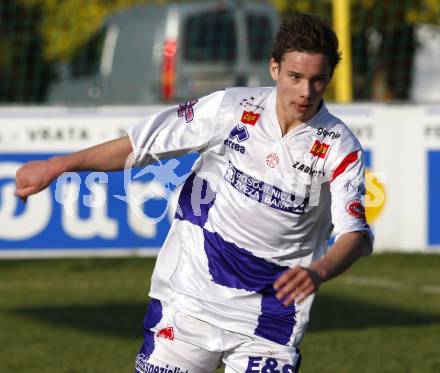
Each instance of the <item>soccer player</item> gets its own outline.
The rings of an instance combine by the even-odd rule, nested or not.
[[[108,171],[122,169],[131,155],[135,166],[147,165],[154,161],[196,151],[201,154],[181,190],[176,214],[167,238],[158,256],[150,291],[151,301],[144,320],[144,342],[136,359],[136,372],[213,372],[223,361],[227,372],[297,372],[300,362],[299,346],[305,332],[314,295],[321,284],[345,271],[360,257],[372,252],[372,236],[366,220],[363,202],[365,191],[363,151],[357,139],[341,120],[329,113],[322,98],[340,59],[336,34],[316,16],[298,13],[289,21],[283,22],[277,35],[269,65],[270,73],[276,83],[275,87],[226,89],[149,116],[129,129],[127,136],[69,155],[26,164],[17,172],[17,196],[23,199],[45,188],[63,172],[86,170]],[[327,242],[333,230],[336,242],[328,251]]]

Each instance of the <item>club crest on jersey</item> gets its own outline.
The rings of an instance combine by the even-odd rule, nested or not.
[[[321,142],[317,140],[315,140],[314,144],[313,144],[311,149],[310,152],[313,156],[316,156],[320,158],[325,158],[327,154],[329,147],[329,145]]]
[[[244,111],[242,115],[241,120],[242,123],[247,124],[254,126],[258,120],[260,116],[260,114],[259,113],[255,113],[251,111]]]
[[[186,116],[185,117],[186,123],[190,123],[194,118],[194,111],[193,106],[199,101],[196,99],[195,99],[179,104],[178,115],[180,117]]]
[[[270,153],[266,158],[266,165],[271,168],[274,168],[278,165],[279,161],[279,157],[274,153]]]
[[[167,327],[158,331],[157,336],[157,338],[162,338],[170,340],[174,340],[174,332],[173,327]]]

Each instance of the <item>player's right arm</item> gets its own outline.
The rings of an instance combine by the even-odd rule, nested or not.
[[[132,165],[131,156],[133,150],[129,137],[125,136],[114,140],[103,143],[69,155],[53,157],[47,160],[39,161],[32,161],[25,164],[16,172],[16,190],[15,195],[25,201],[28,196],[39,192],[49,186],[52,181],[65,172],[78,171],[116,171]]]
[[[185,154],[194,151],[202,151],[217,140],[222,139],[222,131],[215,132],[215,123],[216,115],[223,99],[224,91],[218,91],[202,98],[179,106],[174,106],[148,116],[138,123],[127,130],[128,136],[101,144],[66,156],[54,157],[46,161],[36,161],[27,163],[17,171],[16,180],[16,195],[24,200],[30,195],[34,194],[48,187],[50,183],[64,172],[81,171],[113,171],[120,170],[126,167],[146,165],[157,159],[168,158]],[[216,137],[217,132],[221,135]]]

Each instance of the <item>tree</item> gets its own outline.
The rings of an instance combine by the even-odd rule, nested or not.
[[[43,39],[45,43],[44,53],[46,58],[51,61],[55,60],[66,62],[73,54],[88,38],[91,34],[99,28],[104,19],[109,13],[134,5],[149,3],[148,0],[93,0],[89,1],[77,0],[19,0],[23,5],[29,7],[39,7],[42,13],[42,17],[38,27]]]
[[[417,24],[423,23],[440,24],[440,0],[350,0],[352,42],[353,90],[355,99],[408,99],[410,90],[414,55],[417,49],[414,30]],[[272,0],[272,4],[287,17],[291,11],[303,11],[316,14],[331,22],[333,17],[339,17],[331,11],[333,0],[298,0],[294,1],[284,0]]]
[[[43,51],[43,41],[38,30],[37,25],[42,16],[39,8],[34,6],[26,7],[17,0],[11,0],[0,5],[0,102],[19,102],[26,103],[42,101],[45,95],[47,87],[46,81],[51,79],[52,73],[52,65],[44,60]]]

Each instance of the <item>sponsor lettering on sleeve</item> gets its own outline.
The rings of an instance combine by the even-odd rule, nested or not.
[[[178,116],[181,117],[185,117],[185,119],[186,123],[190,123],[194,118],[194,111],[193,107],[198,101],[197,99],[193,99],[184,103],[179,104],[178,112]]]

